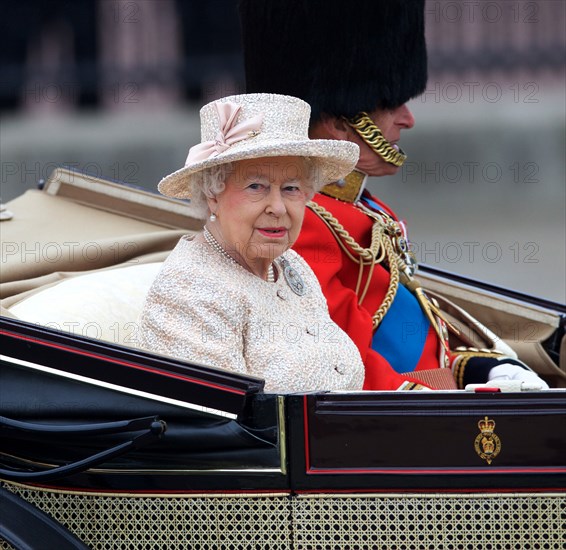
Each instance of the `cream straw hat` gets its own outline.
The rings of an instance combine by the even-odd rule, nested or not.
[[[200,180],[199,173],[208,168],[240,160],[267,157],[290,156],[309,157],[316,167],[316,191],[326,184],[344,177],[353,170],[358,160],[359,150],[357,145],[348,141],[318,139],[312,141],[308,136],[310,106],[305,102],[294,97],[274,94],[246,94],[223,98],[205,105],[200,111],[201,123],[201,143],[191,148],[184,167],[163,178],[158,186],[159,191],[166,196],[189,199],[194,196],[196,186]]]

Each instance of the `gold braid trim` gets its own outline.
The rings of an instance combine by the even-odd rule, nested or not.
[[[396,150],[388,141],[370,117],[366,112],[361,112],[350,119],[345,119],[347,122],[377,154],[387,162],[399,167],[404,163],[407,157],[401,150]]]
[[[487,351],[479,350],[476,348],[464,348],[458,347],[454,352],[457,356],[452,368],[454,377],[457,383],[458,389],[464,389],[464,376],[467,365],[470,359],[478,357],[502,359],[503,353],[498,351]]]
[[[384,226],[378,220],[374,220],[371,244],[369,248],[364,248],[359,245],[332,214],[323,207],[310,200],[307,205],[314,213],[320,217],[329,228],[342,249],[351,260],[360,265],[360,274],[356,291],[359,297],[359,288],[361,281],[361,273],[364,266],[370,266],[370,272],[364,289],[360,298],[359,303],[365,298],[370,282],[372,272],[376,263],[381,263],[386,256],[390,269],[390,280],[386,294],[382,303],[372,317],[373,329],[377,328],[390,307],[397,292],[399,284],[399,270],[397,256],[391,243],[384,231]],[[354,256],[353,251],[358,257]]]
[[[464,389],[463,378],[464,380],[464,374],[467,363],[471,356],[460,356],[456,362],[453,368],[453,374],[457,384],[458,389]]]
[[[392,245],[390,241],[387,237],[383,236],[383,241],[386,251],[387,259],[390,269],[390,280],[387,292],[381,305],[372,317],[374,331],[378,327],[390,307],[397,292],[399,284],[399,269],[397,263],[397,258]]]
[[[388,235],[385,222],[368,210],[362,209],[373,220],[371,244],[369,248],[364,248],[359,245],[332,214],[323,207],[313,201],[309,201],[307,205],[315,214],[319,216],[328,227],[342,249],[349,258],[360,266],[356,290],[358,297],[358,302],[360,306],[368,291],[375,265],[382,262],[386,257],[390,272],[390,279],[387,291],[382,303],[372,317],[373,329],[376,330],[389,309],[397,292],[401,275],[400,270],[405,268],[403,260],[398,256]],[[458,330],[449,323],[435,304],[430,301],[422,289],[419,282],[407,273],[403,273],[404,285],[413,293],[436,333],[444,349],[448,352],[442,328],[437,318],[441,319],[455,334],[459,334]],[[360,295],[360,289],[364,266],[370,266],[364,289]]]

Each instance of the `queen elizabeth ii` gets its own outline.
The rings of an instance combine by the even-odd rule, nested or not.
[[[343,141],[308,139],[309,105],[296,98],[272,94],[251,94],[222,98],[201,108],[201,143],[190,149],[185,166],[162,180],[159,185],[160,192],[168,196],[189,199],[192,215],[206,220],[203,232],[193,237],[183,237],[167,259],[149,291],[140,319],[141,347],[189,361],[264,378],[266,392],[286,392],[321,390],[362,390],[364,369],[357,347],[331,319],[317,279],[303,258],[290,249],[299,234],[307,201],[326,183],[340,179],[352,170],[358,158],[358,145]]]

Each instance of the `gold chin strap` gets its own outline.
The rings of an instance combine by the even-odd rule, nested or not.
[[[401,149],[397,150],[387,141],[380,130],[366,112],[361,112],[350,119],[345,119],[347,122],[361,137],[372,149],[376,153],[385,161],[399,167],[403,164],[407,157]]]

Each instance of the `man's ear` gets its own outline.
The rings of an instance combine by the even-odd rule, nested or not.
[[[346,121],[341,117],[337,117],[329,115],[322,115],[321,119],[312,126],[310,134],[313,139],[330,139],[347,141],[350,137],[350,128]]]

